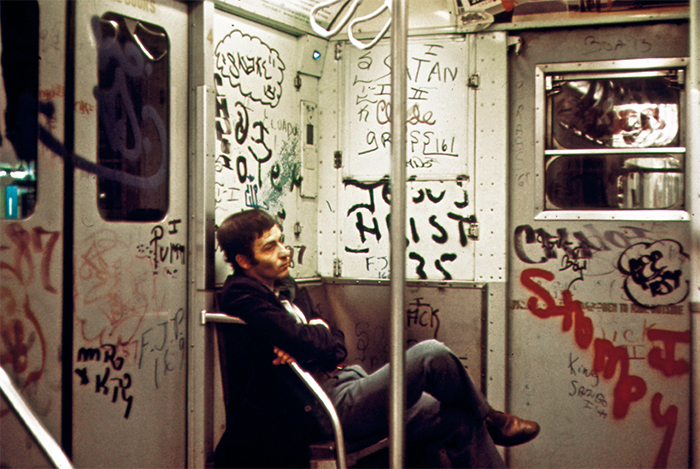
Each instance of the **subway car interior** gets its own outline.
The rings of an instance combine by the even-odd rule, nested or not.
[[[227,322],[243,322],[221,306],[221,289],[233,270],[215,236],[224,219],[243,210],[261,209],[273,216],[284,234],[291,274],[322,319],[345,333],[346,365],[359,365],[369,373],[389,364],[391,387],[387,434],[360,448],[346,440],[333,403],[304,366],[288,365],[332,424],[328,439],[308,447],[308,467],[406,467],[405,350],[430,338],[447,345],[492,407],[538,422],[540,434],[527,444],[496,448],[507,468],[700,468],[700,270],[700,163],[700,12],[700,0],[27,0],[0,2],[0,468],[213,468],[215,451],[227,426],[228,383],[246,379],[226,372],[221,330]]]

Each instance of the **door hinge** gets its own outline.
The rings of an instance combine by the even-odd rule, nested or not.
[[[479,238],[479,226],[478,222],[474,221],[469,223],[468,232],[468,238],[476,240],[480,239]]]
[[[342,273],[342,262],[339,258],[335,258],[333,264],[333,276],[336,277],[341,277]]]
[[[471,74],[473,75],[469,76],[468,82],[468,86],[472,88],[479,88],[480,83],[480,79],[479,74]]]
[[[521,37],[517,36],[509,36],[507,40],[507,49],[513,49],[515,54],[515,55],[519,55],[521,51],[523,42]]]
[[[335,45],[335,59],[336,61],[341,59],[342,55],[342,44],[339,40]]]
[[[342,167],[342,152],[340,151],[335,151],[334,154],[334,169],[338,169]]]

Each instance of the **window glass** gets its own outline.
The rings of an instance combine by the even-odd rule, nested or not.
[[[548,148],[641,148],[671,146],[677,146],[679,133],[679,90],[671,86],[671,82],[664,78],[630,78],[626,79],[587,80],[563,80],[558,83],[552,96],[552,141]]]
[[[648,155],[632,156],[615,154],[595,155],[555,155],[548,158],[546,170],[546,192],[549,209],[599,209],[603,210],[616,209],[681,209],[683,204],[683,155]]]
[[[0,218],[25,218],[33,213],[36,201],[37,179],[36,174],[39,96],[39,11],[37,2],[0,2],[0,30],[2,58],[0,65],[0,167]]]
[[[610,73],[554,73],[546,77],[547,120],[545,142],[545,177],[546,209],[584,210],[589,209],[683,209],[684,157],[682,115],[682,71],[668,70]]]
[[[167,212],[169,201],[169,40],[164,28],[113,13],[105,13],[100,20],[98,31],[98,86],[96,93],[98,112],[98,209],[105,220],[147,221],[161,220]]]

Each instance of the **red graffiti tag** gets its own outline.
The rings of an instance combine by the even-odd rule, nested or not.
[[[562,330],[566,332],[571,329],[572,322],[576,322],[576,343],[582,349],[587,349],[591,342],[593,333],[592,321],[584,316],[579,301],[574,301],[569,289],[562,293],[563,305],[557,305],[550,292],[533,279],[539,278],[548,281],[554,280],[554,273],[540,269],[527,269],[522,272],[520,279],[522,285],[537,296],[528,299],[526,308],[536,316],[544,319],[555,316],[563,316]],[[619,368],[619,376],[614,388],[613,417],[621,420],[627,416],[631,404],[640,400],[645,396],[647,389],[644,379],[629,373],[630,358],[626,346],[614,346],[610,340],[597,338],[594,342],[594,357],[593,372],[598,373],[605,379],[613,379]],[[673,331],[650,328],[645,332],[649,341],[662,341],[663,347],[653,346],[647,357],[650,367],[658,370],[668,377],[689,374],[690,366],[688,360],[675,358],[676,344],[690,344],[690,331]],[[655,426],[667,428],[653,467],[663,468],[667,466],[669,456],[677,422],[678,408],[672,404],[662,415],[661,408],[662,393],[655,393],[651,403],[651,417]],[[545,308],[539,308],[539,301],[545,302]]]
[[[23,284],[34,277],[35,267],[31,252],[42,253],[40,272],[42,284],[45,290],[51,293],[57,293],[56,288],[50,283],[50,270],[53,251],[61,233],[54,231],[48,231],[40,227],[35,227],[29,232],[18,223],[12,223],[5,228],[6,237],[14,244],[15,250],[12,264],[0,260],[0,269],[9,271]],[[44,247],[42,236],[49,235],[49,239]],[[0,250],[5,251],[11,248],[2,244]],[[23,268],[25,264],[28,271],[26,277]]]
[[[653,347],[648,355],[648,360],[650,367],[662,371],[666,377],[688,374],[690,371],[690,365],[688,361],[683,359],[675,360],[675,347],[677,343],[690,343],[690,330],[680,332],[674,331],[655,329],[649,329],[646,336],[652,341],[663,341],[665,348]]]
[[[546,289],[532,279],[541,278],[548,281],[552,281],[555,275],[550,272],[542,269],[526,269],[521,275],[521,284],[540,297],[529,297],[527,304],[528,309],[539,318],[545,319],[556,316],[563,316],[562,330],[567,333],[575,323],[574,333],[577,345],[584,350],[588,348],[593,338],[593,324],[591,319],[586,316],[581,306],[581,302],[573,299],[572,293],[568,290],[563,291],[563,305],[557,305],[554,299]],[[538,308],[539,299],[545,302],[546,308]]]
[[[657,393],[652,397],[651,410],[652,420],[656,427],[666,427],[663,441],[655,462],[654,467],[659,468],[663,468],[667,467],[668,458],[675,431],[677,421],[678,409],[675,405],[669,406],[665,414],[661,414],[661,401],[663,397],[661,393]]]
[[[41,326],[36,316],[29,306],[29,296],[26,294],[22,306],[18,305],[10,289],[3,286],[0,290],[0,302],[3,312],[3,319],[0,329],[0,336],[4,350],[0,355],[0,366],[11,366],[13,370],[19,377],[28,372],[21,385],[21,390],[25,390],[32,384],[40,380],[45,370],[47,345]],[[40,365],[30,364],[29,355],[37,341],[40,348]],[[10,409],[0,410],[0,417],[4,416]]]
[[[609,379],[613,378],[619,365],[620,370],[619,377],[614,389],[613,414],[613,418],[620,419],[626,417],[631,404],[643,398],[646,393],[647,386],[645,381],[640,376],[629,375],[629,358],[627,349],[624,345],[615,347],[608,339],[596,339],[594,344],[595,354],[593,369],[596,372],[601,374],[605,379]]]

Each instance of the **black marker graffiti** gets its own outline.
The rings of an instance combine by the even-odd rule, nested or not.
[[[277,50],[271,48],[259,38],[243,33],[238,30],[233,30],[220,41],[215,48],[216,66],[221,76],[227,79],[229,84],[233,88],[238,87],[240,92],[243,96],[274,108],[280,103],[285,66]]]
[[[112,391],[112,403],[116,403],[120,399],[127,404],[123,418],[128,419],[130,414],[133,402],[133,395],[128,395],[127,392],[131,387],[132,383],[132,379],[129,373],[114,376],[113,371],[120,371],[124,364],[124,358],[118,355],[117,348],[114,344],[103,344],[98,348],[87,348],[83,347],[78,350],[76,362],[83,363],[90,362],[105,363],[104,373],[96,373],[94,378],[95,384],[95,393],[100,394],[107,395]],[[80,377],[80,385],[83,386],[90,384],[90,378],[87,367],[77,368],[73,371]]]
[[[624,285],[624,289],[631,300],[638,304],[649,307],[678,304],[686,298],[689,292],[689,280],[684,278],[683,268],[688,261],[689,257],[678,242],[671,240],[662,240],[652,243],[638,243],[625,250],[618,260],[618,270],[626,276]]]

